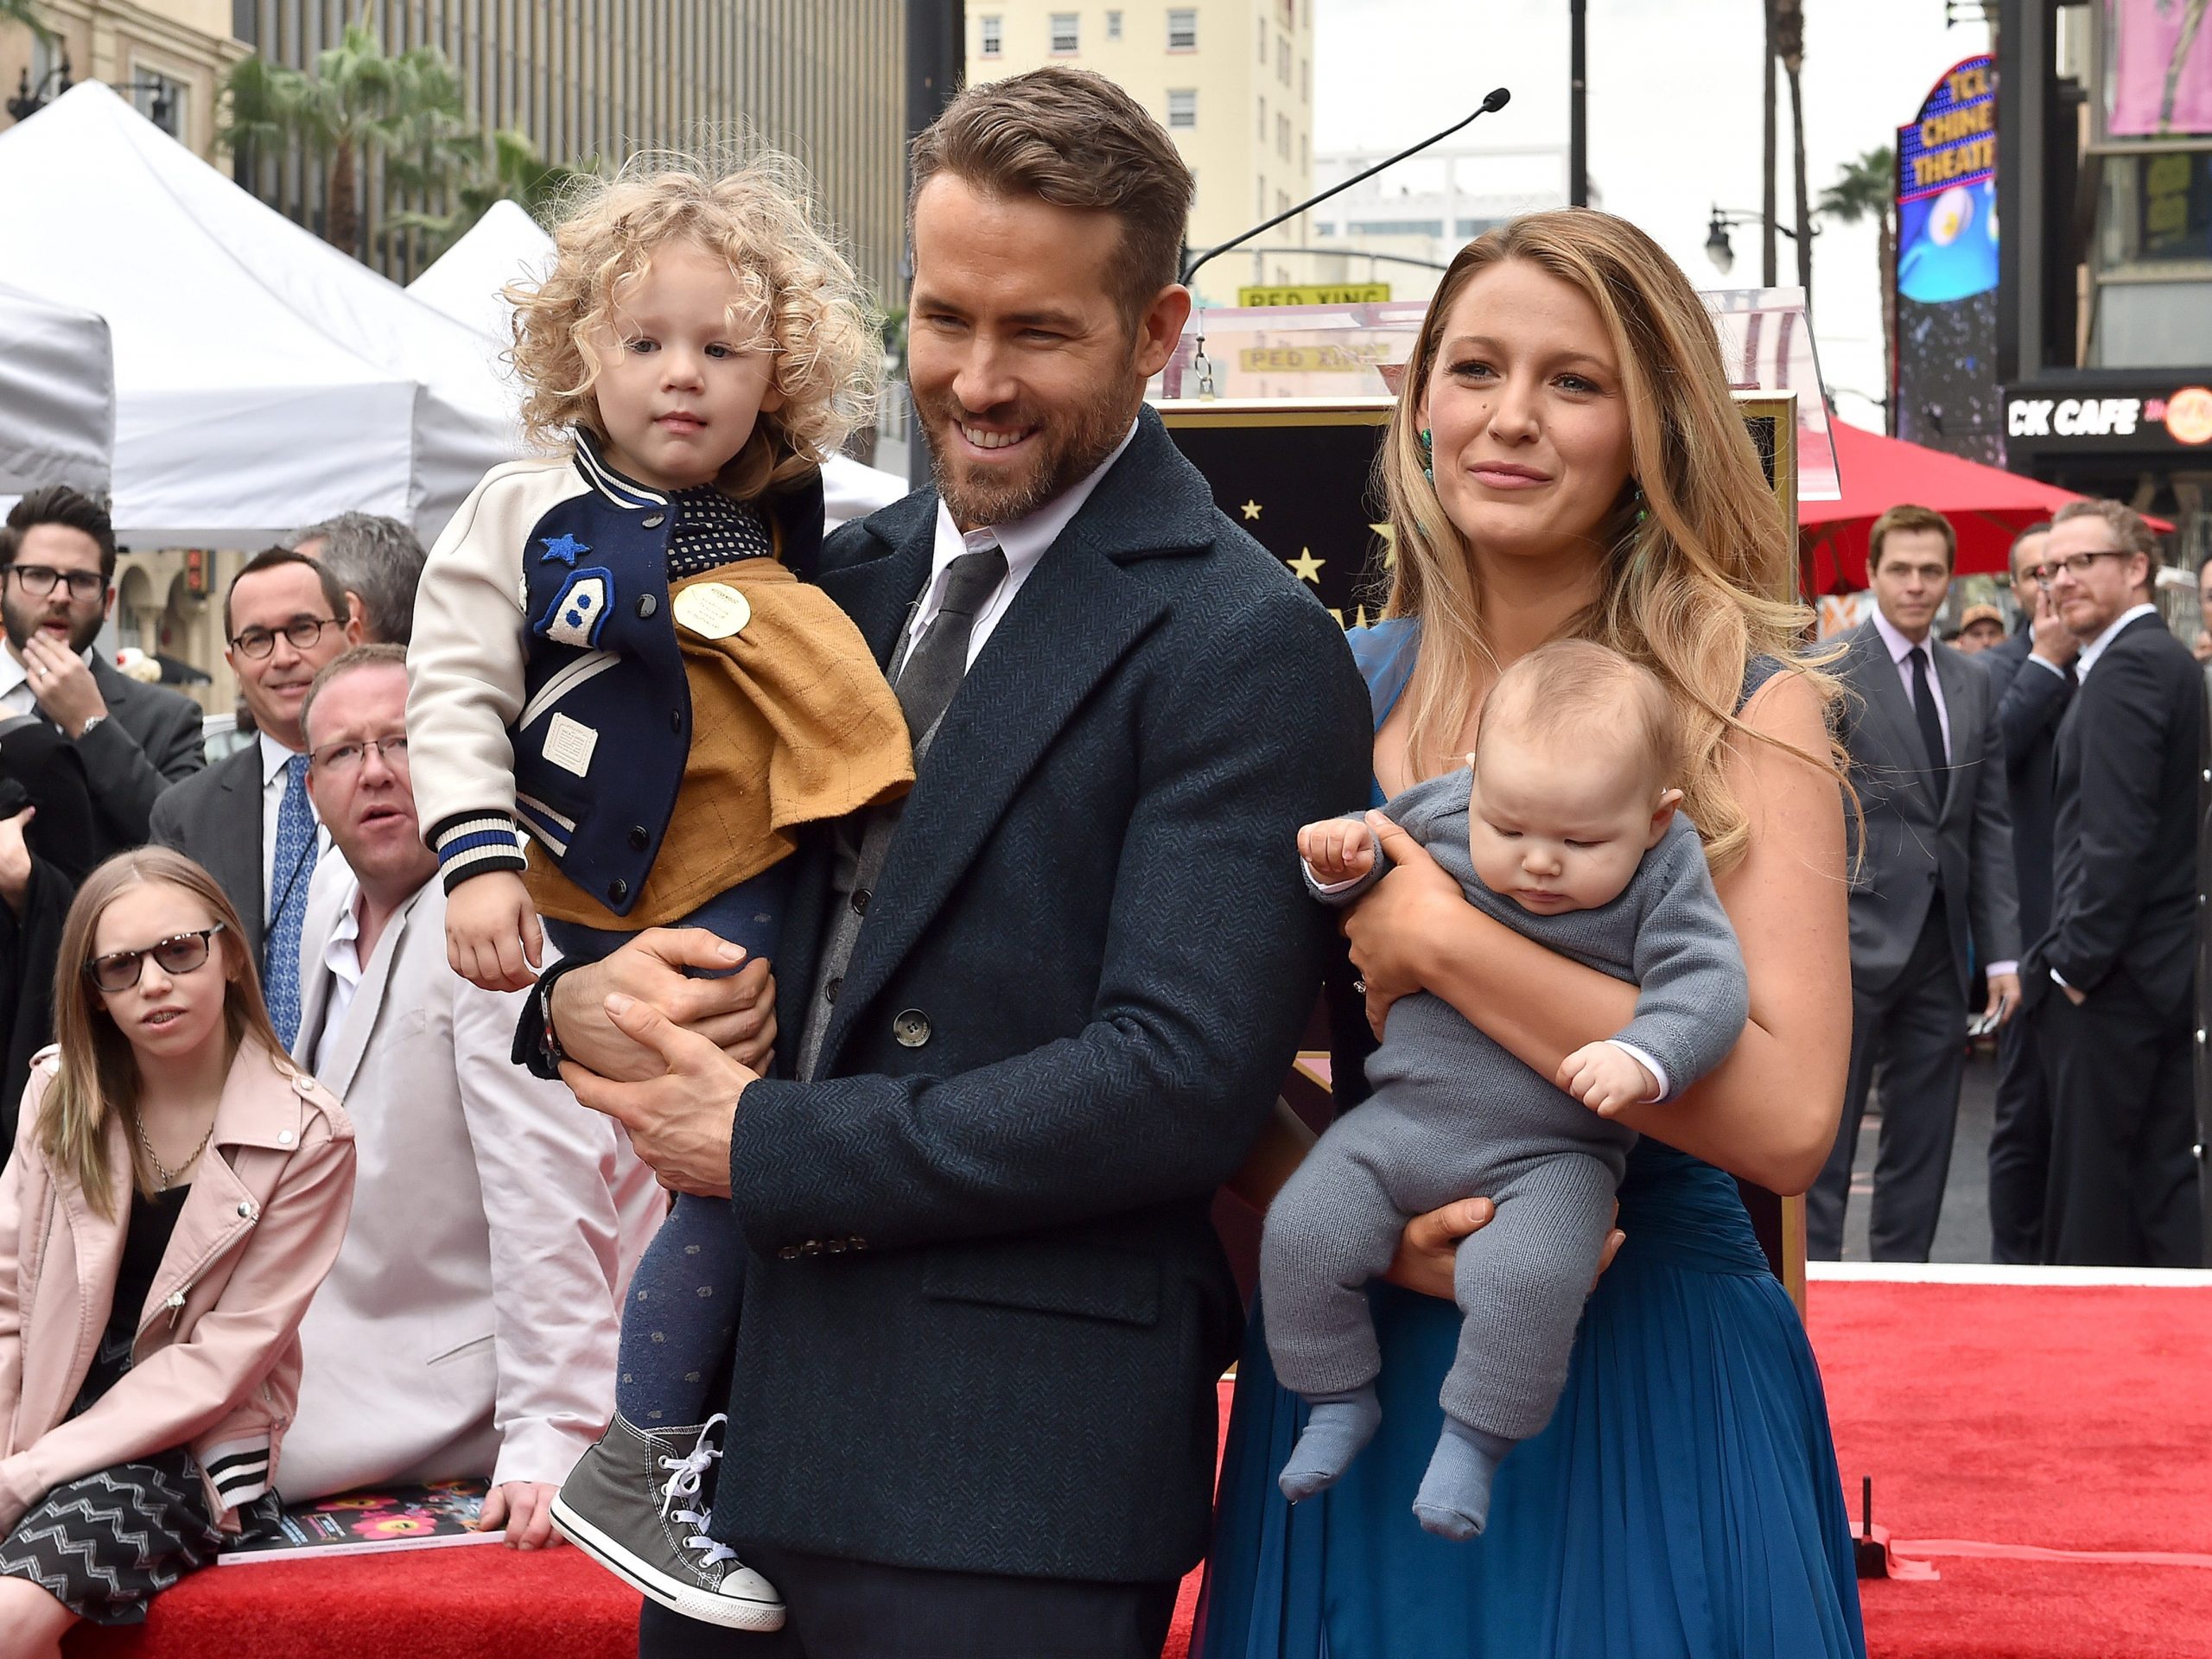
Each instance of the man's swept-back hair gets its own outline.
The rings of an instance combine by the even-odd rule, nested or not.
[[[344,589],[361,599],[367,639],[405,645],[410,641],[416,593],[428,556],[420,541],[404,522],[385,516],[350,511],[296,531],[284,544],[296,551],[312,542],[321,543],[320,551],[311,555],[332,571]]]
[[[1661,786],[1671,785],[1681,766],[1681,722],[1673,700],[1655,671],[1616,650],[1590,639],[1554,639],[1524,654],[1503,671],[1478,715],[1477,748],[1484,732],[1501,728],[1548,747],[1568,742],[1585,756],[1616,740],[1626,738],[1633,753],[1649,766],[1647,775]]]
[[[1874,521],[1868,533],[1868,567],[1870,573],[1879,569],[1885,538],[1893,532],[1935,532],[1944,541],[1946,568],[1956,569],[1956,532],[1949,519],[1937,511],[1914,504],[1900,504],[1885,510]]]
[[[2094,518],[2104,523],[2112,533],[2117,549],[2126,555],[2140,554],[2149,561],[2145,582],[2154,582],[2159,562],[2157,535],[2142,516],[2117,500],[2094,499],[2067,503],[2053,515],[2051,527],[2078,518]]]
[[[1122,241],[1104,275],[1126,323],[1133,327],[1161,289],[1175,283],[1195,185],[1167,131],[1124,90],[1096,73],[1054,65],[964,90],[914,142],[911,162],[914,200],[939,173],[952,174],[983,193],[1003,198],[1034,198],[1057,207],[1111,213],[1122,220]]]

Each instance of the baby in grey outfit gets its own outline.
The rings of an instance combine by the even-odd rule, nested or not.
[[[1503,675],[1484,706],[1474,766],[1410,787],[1382,809],[1459,882],[1469,901],[1531,939],[1639,988],[1634,1020],[1612,1038],[1578,1050],[1547,1080],[1433,994],[1418,993],[1395,1002],[1366,1073],[1374,1093],[1323,1135],[1268,1211],[1261,1262],[1269,1350],[1280,1379],[1310,1402],[1309,1421],[1279,1480],[1293,1502],[1333,1484],[1376,1428],[1380,1353],[1363,1286],[1388,1269],[1407,1219],[1472,1195],[1496,1200],[1495,1218],[1458,1247],[1454,1290],[1464,1319],[1456,1357],[1440,1391],[1446,1424],[1414,1506],[1425,1529],[1460,1539],[1483,1529],[1494,1470],[1508,1450],[1541,1430],[1554,1408],[1633,1134],[1612,1116],[1631,1103],[1673,1097],[1726,1058],[1747,1019],[1747,983],[1735,936],[1714,893],[1700,839],[1667,783],[1678,762],[1674,710],[1656,677],[1608,648],[1573,640],[1532,652]],[[1326,903],[1349,905],[1383,874],[1389,862],[1360,817],[1306,825],[1298,838],[1311,887]]]

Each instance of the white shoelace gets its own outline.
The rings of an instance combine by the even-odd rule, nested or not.
[[[671,1471],[664,1487],[662,1514],[696,1529],[683,1541],[684,1546],[702,1552],[701,1567],[738,1560],[736,1552],[706,1534],[709,1516],[696,1508],[672,1509],[677,1500],[694,1500],[700,1492],[704,1474],[721,1455],[718,1449],[709,1445],[707,1437],[727,1421],[725,1414],[717,1414],[704,1425],[694,1448],[684,1459],[661,1457],[660,1466]]]

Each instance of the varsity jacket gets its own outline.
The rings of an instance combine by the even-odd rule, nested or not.
[[[408,711],[414,790],[427,840],[438,855],[445,889],[486,870],[524,868],[518,830],[536,838],[577,887],[618,917],[630,913],[665,837],[692,739],[692,707],[669,598],[668,552],[677,515],[667,494],[637,483],[607,465],[594,435],[579,428],[572,459],[514,461],[491,470],[432,549],[418,591]],[[807,575],[817,563],[823,518],[819,474],[756,502],[772,526],[785,567]]]

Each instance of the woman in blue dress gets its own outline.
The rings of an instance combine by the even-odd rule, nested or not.
[[[1382,459],[1395,547],[1387,620],[1351,637],[1373,694],[1376,800],[1461,763],[1484,694],[1503,665],[1554,637],[1593,637],[1651,666],[1675,695],[1691,739],[1683,787],[1750,972],[1751,1022],[1730,1059],[1680,1099],[1626,1115],[1643,1134],[1618,1197],[1624,1243],[1588,1301],[1566,1389],[1548,1427],[1504,1460],[1483,1536],[1457,1544],[1423,1532],[1409,1505],[1441,1424],[1437,1393],[1460,1328],[1451,1295],[1451,1253],[1488,1208],[1470,1202],[1410,1224],[1393,1281],[1371,1289],[1383,1350],[1382,1430],[1338,1486],[1293,1509],[1274,1486],[1303,1409],[1273,1378],[1257,1315],[1241,1365],[1197,1650],[1205,1659],[1835,1659],[1864,1653],[1847,1516],[1818,1375],[1798,1316],[1765,1264],[1732,1176],[1797,1193],[1816,1176],[1837,1128],[1849,1034],[1843,804],[1826,716],[1834,683],[1789,658],[1805,619],[1791,593],[1795,542],[1732,401],[1712,325],[1683,275],[1646,236],[1611,215],[1576,209],[1518,219],[1460,252],[1425,317]],[[1420,848],[1393,829],[1386,843],[1399,866],[1348,918],[1351,966],[1337,986],[1339,1104],[1357,1103],[1369,1020],[1416,988],[1437,993],[1540,1073],[1628,1021],[1635,989],[1552,954],[1476,911]],[[1298,1154],[1277,1129],[1243,1184],[1277,1186]]]

